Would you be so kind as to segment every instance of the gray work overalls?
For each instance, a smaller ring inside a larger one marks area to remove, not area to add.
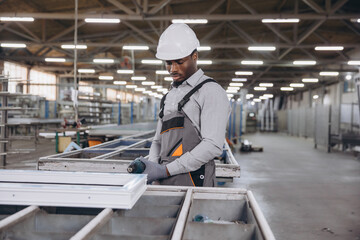
[[[161,150],[159,164],[168,164],[181,156],[182,154],[190,151],[200,143],[202,139],[201,134],[183,110],[184,105],[188,102],[192,94],[202,87],[202,85],[208,82],[217,82],[212,79],[207,79],[196,86],[188,93],[184,97],[178,104],[178,111],[165,115],[163,114],[166,95],[162,98],[160,106],[161,110],[159,116],[162,121],[162,127],[160,135],[161,139]],[[198,170],[191,172],[180,174],[164,179],[160,179],[160,184],[165,185],[192,186],[196,186],[213,187],[215,183],[215,165],[214,160],[210,160],[209,162],[201,166]]]

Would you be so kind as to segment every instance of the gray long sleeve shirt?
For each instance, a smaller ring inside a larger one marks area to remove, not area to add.
[[[195,92],[184,107],[183,110],[201,134],[202,141],[192,150],[183,154],[183,155],[171,163],[167,164],[167,168],[170,174],[173,175],[194,171],[198,169],[204,164],[218,156],[221,155],[224,142],[226,127],[231,109],[225,90],[218,83],[209,82],[202,86],[202,88]],[[194,87],[203,81],[210,78],[200,69],[179,86],[177,88],[173,87],[167,95],[165,102],[164,115],[177,111],[178,104],[186,94]],[[160,118],[157,125],[156,133],[150,149],[149,158],[150,161],[158,162],[160,157],[161,144],[160,137],[160,133],[162,125]]]

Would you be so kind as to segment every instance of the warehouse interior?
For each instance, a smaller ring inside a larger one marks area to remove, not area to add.
[[[0,0],[0,193],[0,235],[2,239],[87,239],[260,239],[355,240],[360,238],[360,0],[48,0]],[[171,24],[177,22],[187,23],[199,38],[197,65],[226,91],[231,110],[224,138],[223,156],[216,159],[216,185],[214,190],[162,188],[146,185],[146,178],[132,179],[145,183],[131,192],[143,191],[131,205],[107,189],[101,197],[96,188],[113,185],[115,173],[124,181],[134,175],[126,173],[127,167],[135,158],[148,155],[159,117],[161,98],[170,91],[173,81],[164,62],[155,57],[160,36]],[[45,188],[58,180],[65,184],[57,189],[64,190],[72,177],[75,172],[97,186],[86,200],[77,199],[76,191],[52,198],[51,191],[41,194],[33,189],[35,182]],[[195,223],[192,214],[204,214],[202,223]],[[42,199],[39,203],[29,201],[38,197]]]

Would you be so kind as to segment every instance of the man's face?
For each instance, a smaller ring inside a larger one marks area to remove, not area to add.
[[[197,52],[194,53],[184,58],[179,59],[175,60],[170,60],[166,61],[166,68],[169,72],[174,81],[175,82],[179,82],[183,81],[187,79],[197,71],[197,66],[196,62],[198,57]]]

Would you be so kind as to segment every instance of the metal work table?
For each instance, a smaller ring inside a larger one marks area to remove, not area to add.
[[[139,123],[129,124],[119,125],[113,124],[97,126],[93,126],[89,127],[88,134],[91,136],[116,136],[131,135],[140,133],[146,131],[155,130],[156,128],[157,122],[145,122],[143,123]]]

